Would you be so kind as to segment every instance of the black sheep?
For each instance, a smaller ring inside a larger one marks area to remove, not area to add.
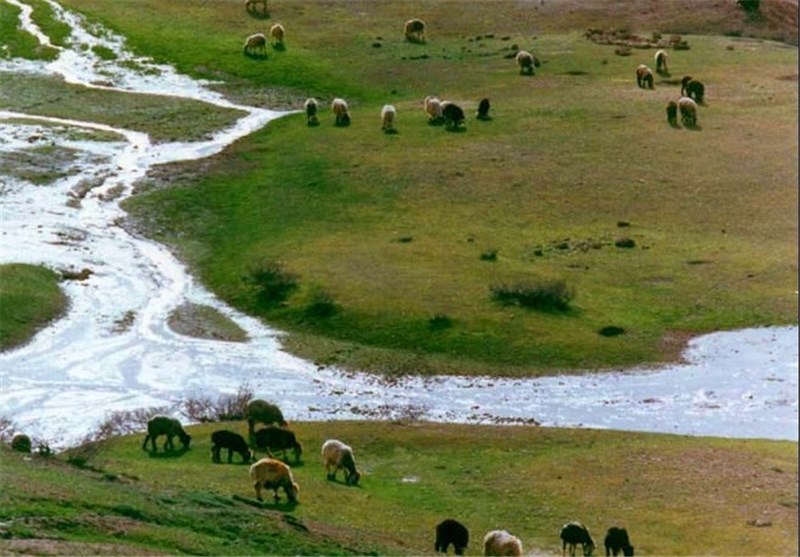
[[[221,461],[220,454],[222,449],[228,449],[228,463],[232,463],[232,456],[234,452],[238,453],[241,457],[243,463],[249,463],[251,456],[250,449],[245,439],[237,433],[227,430],[218,430],[213,433],[211,437],[212,443],[212,461],[218,463]]]
[[[698,103],[703,105],[704,99],[704,84],[690,76],[684,76],[681,82],[681,93],[683,96],[690,97]]]
[[[165,416],[155,416],[148,421],[147,427],[148,433],[142,445],[142,449],[146,450],[149,441],[152,447],[152,451],[156,452],[156,438],[161,435],[166,435],[166,440],[164,446],[164,451],[170,451],[174,449],[173,438],[178,435],[184,449],[188,449],[191,441],[191,436],[184,431],[182,426],[178,420]]]
[[[469,534],[467,528],[459,522],[453,519],[446,519],[437,525],[436,529],[435,550],[437,552],[447,553],[449,545],[453,544],[455,555],[463,555],[469,540]]]
[[[670,125],[675,126],[677,125],[678,104],[674,101],[669,101],[666,106],[667,121]]]
[[[614,557],[618,556],[621,551],[625,557],[634,557],[634,548],[630,543],[628,534],[626,528],[610,527],[608,530],[604,541],[606,553],[606,557],[608,557],[613,554]]]
[[[295,462],[299,462],[302,454],[302,445],[297,441],[296,436],[293,431],[271,425],[256,431],[253,439],[254,447],[259,450],[264,451],[270,456],[273,457],[273,451],[282,453],[283,457],[286,458],[286,451],[291,450],[294,452]]]
[[[480,102],[478,108],[476,117],[480,120],[488,120],[492,118],[489,115],[490,106],[490,102],[488,98],[483,98]]]
[[[582,547],[584,557],[590,556],[595,548],[595,544],[587,528],[579,522],[574,521],[564,524],[561,530],[560,536],[562,540],[562,556],[564,555],[568,546],[570,555],[574,557],[576,547],[579,543]]]
[[[442,112],[445,122],[446,127],[451,130],[455,130],[465,123],[465,116],[463,110],[456,104],[449,102],[444,104]]]

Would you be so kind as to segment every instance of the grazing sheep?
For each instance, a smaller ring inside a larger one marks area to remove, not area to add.
[[[232,463],[232,456],[234,452],[238,453],[241,457],[243,463],[248,463],[251,458],[251,453],[248,445],[245,439],[237,433],[227,430],[219,430],[212,433],[211,439],[212,443],[211,453],[213,462],[218,463],[221,461],[220,454],[222,449],[228,449],[228,463]]]
[[[256,7],[261,4],[262,8],[262,13],[265,14],[267,13],[267,0],[245,0],[245,10],[251,13],[256,13]]]
[[[396,108],[392,105],[384,105],[381,111],[382,130],[387,133],[395,133]]]
[[[442,105],[440,100],[434,96],[427,96],[423,102],[424,109],[429,118],[429,124],[440,124],[443,120]]]
[[[435,551],[438,552],[447,553],[449,545],[453,544],[455,555],[463,555],[469,540],[469,534],[467,528],[459,522],[453,519],[446,519],[436,526]]]
[[[659,50],[655,53],[654,57],[656,68],[656,72],[660,74],[668,74],[668,64],[667,66],[668,55],[665,50]]]
[[[669,101],[666,106],[667,121],[670,125],[675,126],[677,125],[678,104],[674,101]]]
[[[486,534],[483,543],[483,556],[489,556],[514,557],[522,555],[522,545],[520,539],[504,530],[493,530]]]
[[[274,499],[276,503],[279,501],[278,489],[282,488],[290,502],[297,502],[297,498],[299,491],[299,486],[294,480],[290,467],[281,461],[270,458],[264,458],[250,466],[249,472],[250,477],[253,481],[256,497],[259,501],[263,500],[261,494],[262,488],[267,489],[272,489],[274,493]]]
[[[610,557],[610,555],[617,557],[621,551],[625,557],[634,557],[634,548],[630,543],[626,528],[611,527],[608,530],[604,541],[606,553],[606,557]]]
[[[704,101],[704,90],[705,88],[703,83],[689,76],[683,76],[681,83],[681,95],[687,97],[694,99],[697,103],[702,104]]]
[[[166,435],[166,440],[164,446],[164,451],[170,451],[174,450],[173,437],[178,436],[182,444],[184,449],[188,449],[191,441],[191,436],[185,432],[180,422],[176,419],[165,416],[155,416],[148,421],[147,428],[148,433],[143,442],[142,449],[146,451],[148,440],[151,444],[153,453],[157,450],[156,445],[156,438],[161,435]]]
[[[407,41],[411,42],[424,43],[426,42],[425,31],[425,24],[422,20],[414,18],[405,22],[404,29],[404,34]]]
[[[340,98],[336,98],[332,100],[331,108],[335,116],[335,126],[349,126],[350,122],[350,118],[348,106],[345,100]]]
[[[246,55],[258,55],[256,54],[265,55],[266,53],[266,46],[267,42],[265,34],[260,33],[256,33],[249,36],[245,41],[243,48],[243,53]]]
[[[318,101],[313,98],[309,98],[305,101],[304,106],[307,118],[307,126],[315,126],[319,125],[317,114],[318,110]]]
[[[654,79],[652,71],[650,68],[643,64],[642,64],[637,67],[636,74],[637,85],[641,88],[646,88],[653,89],[653,85]]]
[[[534,65],[535,67],[535,61],[534,57],[530,52],[523,50],[519,50],[516,55],[515,59],[519,67],[519,71],[520,75],[526,74],[533,75],[535,74]]]
[[[295,458],[295,462],[299,462],[302,454],[302,445],[297,441],[295,433],[287,429],[270,425],[255,432],[254,439],[254,447],[259,450],[264,451],[271,457],[273,457],[272,451],[281,452],[284,458],[286,458],[286,450],[292,450]]]
[[[327,479],[335,481],[338,470],[342,469],[344,472],[346,484],[356,486],[361,476],[360,472],[356,469],[352,448],[340,441],[335,439],[329,439],[324,442],[322,446],[322,455],[323,463],[326,469]]]
[[[475,117],[479,120],[489,120],[492,118],[489,116],[490,104],[490,100],[487,98],[483,98],[479,103],[477,112]]]
[[[582,547],[584,557],[590,556],[595,548],[595,543],[587,528],[579,522],[575,521],[571,521],[563,525],[560,535],[562,542],[562,556],[564,555],[568,546],[570,556],[574,557],[576,548],[579,543]]]
[[[270,37],[274,45],[279,47],[284,45],[285,28],[279,23],[276,23],[271,26],[269,31]]]
[[[275,423],[283,427],[288,425],[283,416],[282,412],[276,405],[261,399],[255,399],[248,403],[245,416],[248,423],[248,430],[249,438],[252,440],[254,433],[255,423],[260,422],[269,425]]]
[[[682,123],[687,126],[697,126],[697,105],[695,101],[688,97],[681,97],[677,102],[680,113]]]
[[[446,128],[450,130],[455,130],[464,125],[466,120],[463,110],[457,105],[451,102],[447,102],[442,103],[442,112]]]

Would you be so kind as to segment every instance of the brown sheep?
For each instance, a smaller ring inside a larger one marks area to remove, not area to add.
[[[280,23],[276,23],[270,27],[269,33],[274,46],[279,47],[285,46],[284,45],[285,28]]]
[[[263,501],[261,493],[262,489],[272,489],[274,493],[274,499],[276,503],[279,501],[278,489],[283,489],[289,501],[296,504],[299,491],[299,486],[294,480],[290,467],[281,461],[269,458],[263,458],[250,466],[249,471],[250,478],[252,479],[256,497],[259,501]]]
[[[246,55],[266,55],[266,47],[267,41],[266,36],[262,33],[254,33],[246,38],[243,48],[243,53]]]
[[[656,68],[657,73],[665,75],[669,73],[667,63],[668,55],[665,50],[659,50],[655,53],[654,57]]]
[[[680,113],[682,123],[686,126],[693,127],[697,125],[697,105],[695,101],[688,97],[681,97],[677,103]]]
[[[636,74],[637,85],[641,88],[645,88],[654,89],[654,79],[652,71],[650,68],[643,64],[642,64],[637,67]]]
[[[252,440],[254,433],[255,423],[260,422],[269,425],[275,423],[283,427],[288,425],[284,418],[280,408],[274,404],[261,399],[256,399],[249,402],[247,406],[245,416],[248,423],[248,430],[249,438]]]
[[[422,43],[426,43],[425,30],[425,24],[422,20],[414,18],[405,22],[404,29],[404,35],[407,41],[411,42]]]
[[[254,14],[258,13],[257,10],[257,6],[260,5],[262,6],[262,14],[267,15],[267,0],[245,0],[245,8],[247,12]]]
[[[381,129],[386,133],[396,133],[395,123],[396,117],[396,108],[392,105],[386,104],[388,105],[384,105],[381,111],[381,117],[382,125]]]

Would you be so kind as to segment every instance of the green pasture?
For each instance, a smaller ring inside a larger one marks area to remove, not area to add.
[[[124,34],[132,48],[194,75],[222,82],[218,87],[248,102],[299,109],[308,95],[322,102],[321,126],[310,129],[301,113],[285,116],[193,170],[190,164],[165,168],[125,208],[156,239],[176,247],[202,281],[226,301],[287,331],[286,347],[314,361],[387,373],[480,373],[524,375],[625,366],[676,359],[686,337],[714,330],[797,323],[797,47],[741,35],[755,26],[735,9],[696,2],[693,28],[680,4],[643,2],[638,11],[611,3],[586,7],[568,0],[537,5],[529,2],[271,2],[269,19],[248,16],[240,2],[184,2],[68,0],[64,3]],[[583,38],[584,28],[610,26],[615,22],[642,35],[681,33],[691,49],[669,51],[671,75],[656,77],[655,91],[637,89],[633,73],[640,62],[652,65],[653,49],[634,49],[629,57]],[[500,305],[489,297],[493,284],[534,284],[562,280],[576,293],[567,312],[547,312]],[[666,124],[664,104],[679,97],[679,79],[689,73],[707,84],[707,103],[699,109],[699,129],[673,128]],[[467,114],[466,131],[450,132],[427,123],[421,100],[431,93],[460,104]],[[242,55],[243,38],[276,22],[286,26],[286,48],[257,59]],[[297,282],[283,303],[264,304],[252,273],[276,265]],[[188,136],[194,119],[152,110],[139,114],[139,125],[165,131],[172,121]],[[535,77],[521,77],[511,57],[515,47],[532,50],[543,62]],[[428,44],[410,44],[402,39],[402,23],[411,16],[428,21]],[[349,101],[353,122],[349,128],[334,128],[327,105],[337,95]],[[386,102],[398,107],[398,134],[381,134],[379,112]],[[473,113],[482,97],[492,100],[491,121],[476,121]],[[120,118],[112,107],[93,113],[92,119]],[[612,338],[597,333],[609,326],[625,331]]]
[[[56,461],[39,458],[27,461],[4,450],[1,456],[0,517],[13,538],[42,537],[56,528],[59,540],[132,545],[142,552],[227,555],[256,554],[340,554],[433,555],[433,527],[448,516],[464,522],[472,533],[467,555],[482,554],[481,537],[491,529],[504,528],[520,537],[526,554],[560,555],[559,528],[566,521],[580,519],[591,529],[602,555],[602,538],[609,525],[626,526],[639,555],[792,555],[797,545],[797,443],[737,440],[586,430],[558,430],[535,427],[464,426],[402,422],[322,422],[292,424],[305,449],[300,464],[290,461],[299,490],[299,505],[289,506],[284,495],[276,505],[268,495],[263,506],[257,506],[246,466],[235,455],[233,464],[211,464],[210,433],[222,427],[245,433],[244,423],[209,424],[189,428],[193,438],[189,452],[154,456],[141,449],[143,434],[116,438],[98,452],[78,449],[59,455]],[[353,446],[357,465],[364,474],[358,488],[327,480],[318,454],[322,441],[335,436]],[[84,464],[82,471],[62,464],[69,456]]]

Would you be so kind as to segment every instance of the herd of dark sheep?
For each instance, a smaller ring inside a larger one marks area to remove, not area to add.
[[[300,488],[292,473],[288,451],[296,465],[300,463],[303,449],[294,432],[290,430],[279,406],[257,398],[248,403],[244,416],[247,422],[249,440],[240,434],[226,429],[214,431],[211,436],[211,459],[213,463],[222,463],[222,450],[227,450],[227,462],[232,463],[235,454],[244,465],[255,460],[248,470],[256,499],[263,502],[262,491],[271,490],[275,504],[280,501],[281,490],[290,504],[298,504]],[[338,472],[342,471],[344,485],[357,486],[362,476],[356,466],[353,448],[337,439],[327,439],[321,446],[322,463],[328,480],[337,481]],[[184,451],[189,449],[191,438],[177,419],[156,415],[147,422],[147,434],[141,448],[147,450],[149,445],[152,452],[157,452],[156,437],[166,437],[163,447],[164,451],[174,451],[173,438],[178,437]],[[449,517],[435,527],[434,551],[447,554],[451,545],[456,555],[463,555],[469,543],[469,531],[465,525]],[[560,531],[563,557],[568,553],[574,557],[579,544],[584,556],[590,556],[597,547],[588,529],[580,522],[572,521],[563,525]],[[482,554],[486,556],[521,556],[523,552],[522,540],[507,531],[498,529],[489,532],[483,537]],[[614,526],[609,528],[604,540],[606,555],[634,556],[634,549],[630,542],[626,529]],[[256,460],[260,451],[268,456]],[[256,430],[257,423],[263,423],[264,427]]]

